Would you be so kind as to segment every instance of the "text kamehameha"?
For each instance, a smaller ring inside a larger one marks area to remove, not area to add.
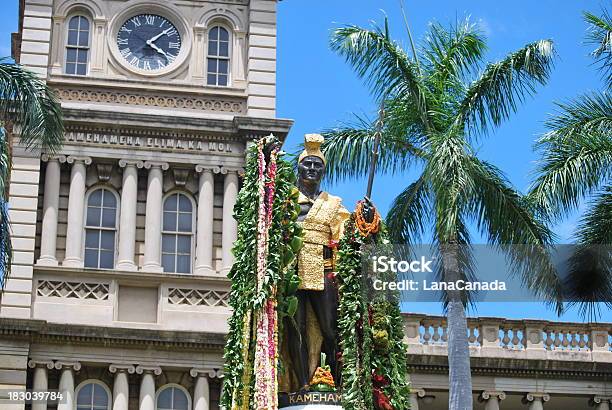
[[[112,135],[83,132],[68,132],[65,137],[67,142],[89,143],[93,144],[122,146],[142,148],[153,148],[192,151],[215,152],[222,152],[229,153],[233,151],[232,144],[224,142],[196,140],[190,140],[174,138],[146,137],[119,135]]]

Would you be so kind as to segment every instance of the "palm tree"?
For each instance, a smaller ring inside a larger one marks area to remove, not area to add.
[[[416,244],[424,234],[431,232],[442,262],[438,277],[446,282],[472,277],[470,222],[495,245],[514,244],[533,245],[531,258],[516,251],[512,256],[523,267],[520,271],[525,284],[561,309],[556,301],[561,289],[554,270],[548,262],[543,245],[551,241],[551,232],[536,219],[530,206],[495,166],[478,158],[474,144],[509,117],[526,98],[547,81],[555,57],[551,40],[535,41],[508,55],[501,61],[484,65],[485,39],[477,27],[467,20],[446,28],[434,22],[419,51],[412,45],[412,57],[390,37],[388,24],[371,30],[355,26],[348,26],[334,30],[330,45],[364,78],[376,97],[384,101],[385,115],[381,138],[378,171],[391,173],[404,171],[411,167],[418,167],[422,173],[395,198],[387,217],[389,232],[396,243]],[[465,310],[470,296],[456,292],[447,292],[445,303],[448,318],[449,374],[449,410],[472,409],[472,390]],[[365,175],[375,141],[376,125],[361,119],[354,124],[346,124],[326,132],[325,150],[330,178],[335,180]]]
[[[63,125],[61,107],[53,92],[45,83],[33,73],[18,65],[10,63],[7,59],[0,59],[0,296],[10,272],[11,252],[9,223],[8,218],[8,196],[7,192],[11,161],[10,156],[11,138],[7,128],[13,127],[14,132],[19,135],[19,142],[29,149],[39,149],[51,153],[60,148],[63,142]]]
[[[584,94],[568,102],[558,104],[558,112],[546,122],[548,130],[535,146],[542,151],[542,158],[537,168],[535,182],[530,193],[531,198],[545,213],[554,222],[576,210],[583,199],[589,199],[589,206],[579,222],[575,235],[579,249],[576,256],[593,260],[594,245],[612,243],[612,95],[610,91],[612,86],[612,16],[604,9],[600,17],[591,13],[584,13],[585,21],[589,23],[588,42],[596,46],[592,54],[599,66],[605,83],[605,90]],[[612,308],[612,278],[608,269],[574,270],[570,272],[568,289],[573,290],[573,300],[587,300],[579,306],[584,316],[596,318],[600,313],[595,302],[604,301]],[[577,262],[576,266],[585,265]]]

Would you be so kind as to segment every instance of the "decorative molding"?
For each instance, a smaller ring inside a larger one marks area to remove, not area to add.
[[[176,187],[177,186],[183,187],[186,185],[189,175],[190,170],[187,169],[173,168],[173,175]]]
[[[97,172],[98,176],[98,180],[101,182],[106,182],[110,181],[111,178],[114,165],[109,163],[96,163]]]
[[[109,296],[109,283],[95,283],[73,282],[62,281],[40,280],[37,285],[37,296],[49,297],[70,298],[85,300],[108,300]]]
[[[236,173],[240,175],[244,174],[245,171],[244,168],[240,167],[226,166],[222,166],[220,170],[220,173],[226,175],[224,174],[232,173]]]
[[[76,163],[80,162],[86,164],[84,165],[89,165],[93,162],[91,157],[79,156],[68,156],[66,162],[70,164]]]
[[[56,361],[54,365],[55,369],[58,370],[67,369],[71,369],[75,371],[79,371],[81,368],[81,363],[79,362],[65,361]]]
[[[491,398],[495,398],[500,401],[505,400],[506,396],[505,392],[495,391],[483,391],[479,397],[479,401],[486,401],[490,399]]]
[[[223,307],[229,307],[229,292],[225,291],[195,289],[175,288],[169,288],[168,303],[172,305],[207,306],[212,307],[222,306]]]
[[[145,366],[139,365],[137,366],[136,366],[135,370],[137,374],[141,375],[144,373],[151,373],[157,376],[161,375],[162,371],[161,367],[157,366]]]
[[[45,367],[50,370],[54,369],[55,365],[53,361],[47,360],[33,360],[33,359],[28,361],[28,367],[31,368],[41,367]]]
[[[124,168],[128,166],[133,166],[139,169],[143,168],[144,166],[144,161],[125,159],[120,159],[119,162],[119,166],[120,168]]]
[[[113,373],[122,372],[126,372],[129,374],[134,374],[136,370],[136,369],[134,365],[126,364],[111,364],[109,367],[109,372],[115,374]]]
[[[179,97],[169,94],[165,95],[140,93],[137,92],[96,89],[58,88],[57,91],[60,99],[64,101],[73,101],[91,103],[123,104],[133,106],[168,108],[228,113],[235,114],[246,114],[246,105],[244,99],[219,98],[191,96]]]

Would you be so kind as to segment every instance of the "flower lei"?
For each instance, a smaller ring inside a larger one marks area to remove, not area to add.
[[[399,306],[399,295],[395,292],[386,293],[373,291],[370,278],[362,271],[363,246],[367,244],[382,245],[386,243],[386,233],[381,222],[379,234],[375,236],[363,235],[357,224],[357,215],[353,214],[346,223],[344,237],[340,240],[337,266],[340,297],[339,314],[339,330],[342,353],[342,403],[344,409],[369,410],[404,410],[409,408],[409,388],[407,383],[406,348],[403,342],[403,323]],[[391,278],[379,278],[385,280],[395,280]]]
[[[278,405],[279,334],[283,316],[290,315],[295,304],[294,285],[296,280],[293,268],[297,242],[293,239],[302,233],[296,222],[297,197],[294,187],[295,178],[291,165],[280,157],[284,154],[278,150],[275,137],[266,137],[249,148],[244,182],[234,210],[235,216],[238,221],[238,237],[233,250],[236,260],[228,276],[233,281],[229,304],[234,310],[229,322],[230,328],[225,351],[225,385],[221,402],[225,408],[233,410],[255,409],[260,410],[276,409]],[[271,148],[267,162],[265,154],[266,148]]]

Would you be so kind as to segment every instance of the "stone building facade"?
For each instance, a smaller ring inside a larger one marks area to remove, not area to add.
[[[46,80],[59,96],[65,116],[65,146],[57,153],[27,151],[15,141],[10,186],[10,210],[14,250],[12,272],[0,304],[0,389],[58,389],[70,391],[70,399],[57,405],[58,410],[78,408],[105,409],[218,409],[224,335],[227,329],[229,282],[226,275],[232,263],[231,247],[237,232],[231,209],[236,201],[247,143],[255,138],[272,133],[284,139],[293,122],[276,118],[276,0],[21,0],[19,32],[13,37],[13,54],[19,62]],[[24,409],[24,404],[1,402],[1,409]],[[30,406],[36,410],[56,408],[56,404]]]
[[[226,275],[233,260],[230,251],[237,227],[231,212],[240,184],[246,145],[254,138],[272,133],[284,139],[293,122],[276,118],[276,0],[21,0],[19,32],[13,36],[13,56],[58,91],[66,122],[65,146],[57,153],[27,151],[15,140],[10,188],[10,212],[14,249],[12,274],[0,303],[0,410],[218,410],[222,373],[224,338],[227,330],[229,282]],[[479,318],[468,321],[476,409],[609,410],[612,397],[612,325]],[[448,407],[448,372],[445,318],[412,314],[404,317],[413,409],[442,410]],[[69,396],[60,403],[32,404],[5,401],[8,390],[65,390]]]

